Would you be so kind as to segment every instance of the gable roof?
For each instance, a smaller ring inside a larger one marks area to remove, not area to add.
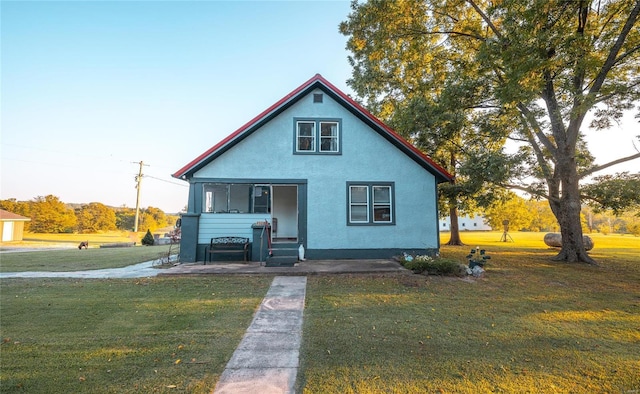
[[[31,219],[2,209],[0,209],[0,221],[31,221]]]
[[[310,79],[218,143],[177,171],[171,176],[181,179],[187,179],[200,169],[250,135],[266,123],[278,115],[315,89],[320,89],[383,137],[420,165],[426,170],[434,175],[438,183],[450,181],[454,178],[443,168],[390,128],[355,101],[337,88],[320,75],[318,73]]]

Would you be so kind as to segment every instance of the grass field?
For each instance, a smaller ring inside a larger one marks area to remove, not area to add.
[[[50,271],[57,272],[117,268],[125,267],[133,264],[155,260],[168,255],[170,245],[160,245],[156,246],[144,246],[113,248],[91,248],[86,250],[68,249],[2,253],[0,257],[0,272],[41,271]],[[172,245],[172,253],[179,250],[178,246]]]
[[[449,239],[449,233],[441,233],[442,253],[451,257],[455,256],[462,259],[467,255],[470,249],[478,246],[485,249],[490,253],[499,256],[504,256],[506,260],[513,258],[517,259],[520,257],[509,257],[514,253],[520,253],[524,256],[534,256],[546,260],[556,255],[560,249],[548,247],[543,241],[545,233],[531,232],[516,232],[510,233],[513,242],[501,242],[502,232],[461,232],[462,241],[469,247],[448,247],[444,245]],[[586,235],[592,238],[595,246],[589,253],[601,266],[607,266],[610,262],[617,265],[620,261],[640,264],[640,237],[629,235],[621,235],[615,234],[605,235],[595,233]]]
[[[135,242],[139,245],[146,232],[109,231],[105,232],[88,234],[59,234],[33,233],[25,232],[22,241],[18,241],[4,242],[0,243],[0,250],[11,249],[19,247],[30,248],[49,248],[53,247],[62,248],[76,248],[81,241],[89,241],[90,248],[96,248],[103,244],[129,242]],[[163,236],[164,235],[174,229],[171,227],[167,227],[151,232]]]
[[[309,277],[303,341],[303,364],[300,386],[304,393],[591,393],[640,393],[640,239],[627,236],[593,237],[596,245],[592,254],[601,263],[598,267],[579,264],[554,263],[550,259],[556,252],[542,243],[542,233],[513,233],[514,242],[499,242],[501,233],[462,233],[463,240],[469,247],[442,247],[442,256],[462,259],[476,245],[486,249],[491,256],[485,275],[479,279],[410,276],[406,277]]]
[[[242,337],[271,281],[268,277],[206,278],[205,277],[121,280],[16,279],[2,280],[1,307],[1,349],[0,389],[1,393],[147,393],[158,392],[207,393],[211,390]]]
[[[91,247],[97,247],[101,244],[123,242],[139,242],[145,233],[138,233],[122,231],[112,231],[108,232],[91,234],[56,234],[34,233],[25,233],[22,241],[16,241],[9,243],[14,246],[18,245],[31,246],[41,246],[45,247],[50,244],[64,245],[66,244],[70,247],[75,247],[82,241],[89,241]]]
[[[414,275],[392,276],[309,276],[308,281],[299,383],[303,393],[490,393],[610,393],[637,394],[640,390],[640,248],[640,239],[627,236],[593,237],[597,247],[592,251],[601,266],[555,263],[550,260],[555,252],[542,243],[542,234],[513,232],[514,243],[499,243],[501,233],[462,233],[466,247],[442,247],[442,256],[463,259],[471,247],[484,247],[492,257],[482,278],[451,278]],[[65,393],[210,392],[241,338],[272,277],[204,277],[103,280],[29,279],[2,279],[0,297],[0,354],[0,391],[10,393],[32,392]]]
[[[109,248],[99,248],[104,244],[136,242],[134,233],[120,232],[109,232],[97,234],[40,234],[26,233],[23,241],[4,243],[0,247],[0,272],[41,271],[52,271],[57,272],[114,268],[119,268],[134,264],[158,259],[167,256],[169,251],[173,254],[179,252],[179,245],[173,245],[170,249],[169,245],[141,246],[139,241],[135,247]],[[89,249],[78,250],[77,245],[82,241],[89,241]],[[24,252],[16,251],[22,249],[29,250]]]

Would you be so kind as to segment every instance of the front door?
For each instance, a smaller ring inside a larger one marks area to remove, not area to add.
[[[298,190],[297,185],[272,185],[272,209],[271,214],[273,221],[273,227],[272,236],[274,241],[279,241],[296,242],[298,239],[298,208],[297,204],[298,198]]]

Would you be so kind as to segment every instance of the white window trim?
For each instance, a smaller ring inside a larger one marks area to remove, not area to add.
[[[361,181],[347,181],[347,195],[346,199],[347,207],[347,225],[363,226],[370,225],[377,226],[396,225],[395,210],[395,182],[385,182],[377,181],[371,182]],[[365,187],[367,191],[367,201],[366,205],[367,211],[367,221],[355,221],[351,220],[352,208],[355,204],[363,207],[364,203],[352,203],[352,189],[358,187]],[[389,202],[375,204],[374,200],[373,191],[375,187],[388,188],[389,192]],[[381,206],[389,207],[390,219],[385,221],[375,220],[375,206]]]
[[[393,216],[394,212],[393,207],[393,193],[391,185],[371,185],[372,201],[372,210],[373,214],[372,219],[373,223],[381,223],[388,224],[393,223]],[[374,188],[384,188],[388,189],[389,193],[389,202],[381,203],[376,203],[375,199],[375,195]],[[388,207],[390,216],[389,220],[380,221],[375,219],[375,210],[377,206],[379,207],[381,206]]]
[[[341,131],[342,120],[337,118],[302,118],[294,118],[294,154],[341,155],[342,151]],[[336,135],[334,136],[325,137],[325,139],[335,139],[335,149],[327,150],[322,150],[322,143],[323,139],[322,134],[322,124],[331,124],[336,126]],[[313,124],[313,132],[312,136],[300,136],[300,124],[305,124],[303,123]],[[299,149],[300,145],[300,138],[311,138],[312,145],[310,150],[303,150]]]
[[[339,149],[340,137],[340,122],[336,121],[319,121],[318,134],[319,142],[318,147],[319,151],[323,153],[337,153],[341,150]],[[334,136],[322,137],[322,124],[330,124],[335,125],[336,129],[336,135]],[[323,138],[326,139],[334,139],[335,137],[336,145],[335,143],[336,149],[334,150],[322,150],[322,142]]]
[[[354,184],[349,186],[349,215],[348,217],[349,223],[362,224],[366,224],[370,222],[369,214],[370,210],[370,206],[369,187],[365,185]],[[352,202],[352,189],[356,188],[366,187],[366,203],[356,202],[357,203]],[[352,220],[352,208],[355,206],[362,206],[364,205],[366,209],[366,220],[358,221]]]
[[[310,120],[297,120],[296,123],[296,133],[295,146],[296,152],[303,153],[315,153],[317,144],[316,140],[318,131],[317,133],[316,121]],[[313,126],[311,136],[304,136],[300,135],[300,124],[312,124]],[[299,149],[300,145],[300,138],[311,138],[311,149],[307,150],[303,150]]]

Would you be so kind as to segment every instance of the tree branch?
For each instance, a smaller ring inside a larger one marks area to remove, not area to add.
[[[545,148],[549,150],[551,154],[555,157],[557,149],[543,132],[535,117],[527,107],[523,103],[518,103],[517,107],[524,116],[527,121],[531,126],[535,134],[539,141],[543,144]]]
[[[614,64],[614,65],[618,63],[628,56],[629,56],[639,50],[640,50],[640,44],[634,47],[622,54],[617,58],[615,59]]]
[[[536,142],[530,130],[531,129],[526,129],[525,134],[527,141],[530,145],[534,151],[537,160],[544,175],[546,179],[550,179],[553,175],[551,174],[551,170],[548,165],[544,157],[544,155],[538,144]],[[529,123],[525,117],[523,120],[524,123]]]
[[[616,91],[609,94],[601,96],[594,98],[594,103],[600,103],[612,98],[616,96],[616,95],[628,93],[627,91],[622,92],[618,91]],[[635,88],[636,86],[640,86],[640,79],[638,82],[630,84],[626,87],[630,88]]]
[[[513,184],[499,184],[499,186],[509,189],[514,189],[523,191],[534,196],[540,197],[546,199],[555,201],[559,201],[558,200],[551,196],[547,194],[538,192],[531,189],[527,187],[522,186]]]
[[[408,33],[404,34],[398,34],[393,36],[393,38],[399,38],[410,37],[416,35],[452,35],[468,37],[476,39],[481,41],[485,41],[487,39],[484,37],[475,35],[470,33],[466,33],[458,31],[452,30],[451,31],[445,30],[441,30],[443,31],[437,30],[429,31],[417,29],[403,28]]]
[[[594,80],[594,82],[589,92],[589,96],[595,96],[602,86],[608,73],[615,64],[617,60],[619,51],[620,51],[627,37],[637,20],[640,13],[640,0],[636,0],[636,4],[629,15],[622,29],[610,51],[600,71]]]
[[[530,142],[530,140],[525,138],[520,138],[514,137],[510,135],[506,138],[512,141],[521,142]]]
[[[578,129],[577,127],[566,129],[564,123],[560,107],[557,100],[556,93],[552,78],[549,71],[545,70],[543,74],[545,82],[542,92],[542,97],[547,107],[547,111],[551,124],[551,131],[556,143],[557,149],[551,153],[555,158],[558,151],[565,152],[567,148],[574,149],[578,134]]]
[[[606,201],[590,196],[582,194],[580,194],[580,198],[583,202],[583,200],[588,200],[593,201],[599,204],[604,207],[606,207],[607,206]]]
[[[477,6],[473,0],[467,0],[467,1],[475,10],[481,17],[498,38],[502,41],[504,41],[504,37],[503,36],[497,28],[492,22],[486,14]]]
[[[636,154],[618,159],[605,164],[600,165],[589,169],[579,174],[579,179],[581,179],[592,174],[621,163],[640,158],[640,153],[636,153]]]
[[[618,12],[619,10],[622,6],[619,7],[610,12],[608,17],[601,25],[600,29],[598,33],[594,35],[594,43],[601,37],[603,33],[611,22],[612,22],[615,16]],[[597,15],[600,16],[600,10],[598,7]]]

